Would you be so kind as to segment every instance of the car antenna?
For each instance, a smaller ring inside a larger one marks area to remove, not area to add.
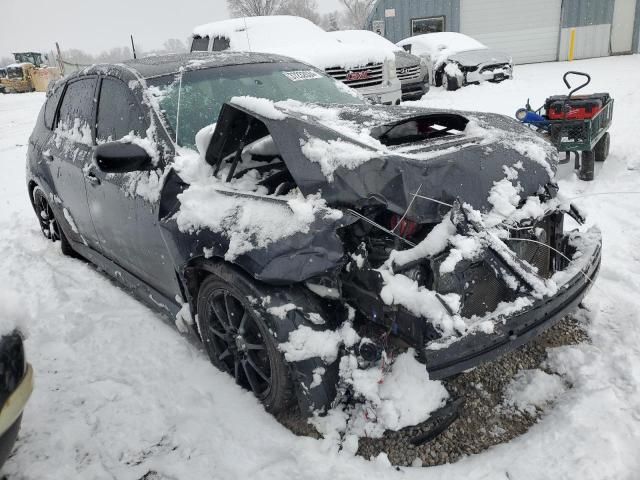
[[[249,51],[250,52],[252,53],[252,51],[249,34],[248,31],[247,21],[247,17],[245,15],[243,18],[245,30],[245,33],[247,40]]]

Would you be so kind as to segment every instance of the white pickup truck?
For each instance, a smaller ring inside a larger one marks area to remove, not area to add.
[[[379,103],[390,105],[400,103],[402,94],[400,81],[397,76],[394,53],[374,46],[349,45],[342,43],[308,20],[293,16],[259,16],[226,20],[198,26],[193,31],[191,39],[191,51],[246,51],[284,55],[306,63],[324,71],[332,77],[355,89],[362,95]]]

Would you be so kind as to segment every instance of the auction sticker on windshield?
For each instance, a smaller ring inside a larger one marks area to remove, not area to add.
[[[300,81],[315,79],[322,78],[322,75],[312,70],[303,70],[299,71],[287,71],[283,73],[286,77],[295,82]]]

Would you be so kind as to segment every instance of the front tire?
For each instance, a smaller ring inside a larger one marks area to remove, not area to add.
[[[211,361],[216,367],[232,376],[239,385],[253,392],[268,412],[277,413],[285,409],[290,405],[292,398],[292,384],[288,367],[265,320],[248,299],[254,292],[244,284],[248,279],[243,278],[229,283],[213,273],[205,279],[200,288],[197,301],[198,326],[206,349]],[[230,269],[227,269],[231,278],[242,275]]]
[[[54,243],[60,241],[62,253],[67,256],[76,256],[75,252],[71,246],[54,214],[52,209],[48,202],[46,194],[40,186],[36,186],[32,194],[33,204],[43,235]]]

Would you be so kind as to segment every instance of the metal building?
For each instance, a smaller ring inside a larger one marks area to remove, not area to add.
[[[413,35],[441,31],[458,31],[471,36],[491,47],[505,51],[512,55],[516,63],[524,63],[585,58],[636,52],[640,52],[640,0],[397,0],[378,0],[369,19],[369,28],[396,42]]]

